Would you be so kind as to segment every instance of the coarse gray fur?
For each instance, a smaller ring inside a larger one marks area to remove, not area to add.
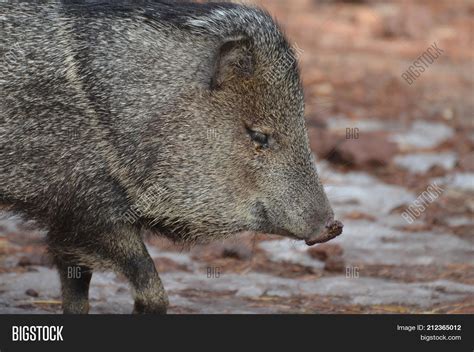
[[[222,238],[244,230],[273,233],[306,240],[317,239],[334,216],[317,174],[304,123],[304,102],[295,53],[270,15],[261,9],[232,4],[202,4],[156,1],[94,3],[88,2],[1,3],[0,72],[0,199],[3,204],[48,228],[48,246],[60,272],[64,312],[85,314],[88,310],[88,291],[92,270],[113,269],[129,278],[135,294],[135,313],[163,313],[169,301],[141,236],[145,229],[188,244]],[[81,268],[81,277],[71,277],[71,268]],[[130,219],[130,209],[140,213],[136,219]],[[150,189],[154,190],[153,197],[144,198]]]

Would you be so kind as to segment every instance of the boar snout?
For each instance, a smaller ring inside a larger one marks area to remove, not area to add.
[[[326,222],[325,227],[320,233],[305,240],[306,243],[309,247],[317,243],[321,243],[326,242],[340,235],[343,231],[343,223],[338,220],[331,219]]]

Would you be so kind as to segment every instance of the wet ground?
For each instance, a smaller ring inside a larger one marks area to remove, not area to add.
[[[473,84],[474,80],[473,21],[474,6],[469,1],[424,1],[414,5],[409,2],[352,1],[347,2],[298,0],[260,2],[279,18],[291,39],[303,50],[300,58],[305,86],[308,124],[312,147],[318,157],[319,171],[337,215],[344,223],[344,234],[326,244],[308,247],[303,243],[274,236],[243,233],[230,240],[190,249],[174,245],[163,239],[149,238],[148,246],[170,296],[171,313],[474,313],[474,165]],[[33,313],[60,312],[59,280],[43,250],[44,233],[32,224],[3,212],[0,218],[0,313]],[[91,310],[95,313],[129,313],[132,309],[130,290],[125,280],[111,273],[96,273],[91,284]],[[411,86],[401,78],[401,73],[435,41],[445,52]],[[430,185],[438,190],[436,198],[409,222],[402,214]]]

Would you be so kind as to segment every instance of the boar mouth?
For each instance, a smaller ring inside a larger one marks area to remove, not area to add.
[[[305,242],[308,246],[311,246],[318,243],[323,243],[328,241],[340,235],[343,231],[343,225],[340,221],[336,220],[335,221],[331,221],[320,235],[313,239],[306,239]]]
[[[340,235],[343,231],[343,225],[340,221],[331,219],[329,220],[324,229],[319,235],[313,238],[303,238],[281,227],[275,227],[271,222],[269,218],[267,209],[262,202],[256,202],[255,212],[258,216],[260,220],[260,231],[290,238],[297,240],[304,240],[307,245],[311,246],[318,243],[323,243],[328,241]]]

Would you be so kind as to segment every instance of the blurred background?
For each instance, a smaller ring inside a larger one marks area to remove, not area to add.
[[[325,244],[309,247],[302,243],[274,236],[243,233],[228,241],[190,248],[175,245],[161,238],[149,238],[148,245],[170,297],[170,313],[474,313],[474,43],[474,2],[469,0],[378,1],[374,0],[263,0],[243,2],[263,7],[277,18],[298,53],[306,96],[306,117],[312,148],[318,159],[318,168],[337,216],[345,225],[343,235]],[[0,313],[40,313],[61,311],[59,280],[45,252],[44,233],[29,223],[0,212]],[[132,309],[132,300],[126,280],[111,273],[94,274],[91,287],[91,311],[97,313],[129,313]]]

